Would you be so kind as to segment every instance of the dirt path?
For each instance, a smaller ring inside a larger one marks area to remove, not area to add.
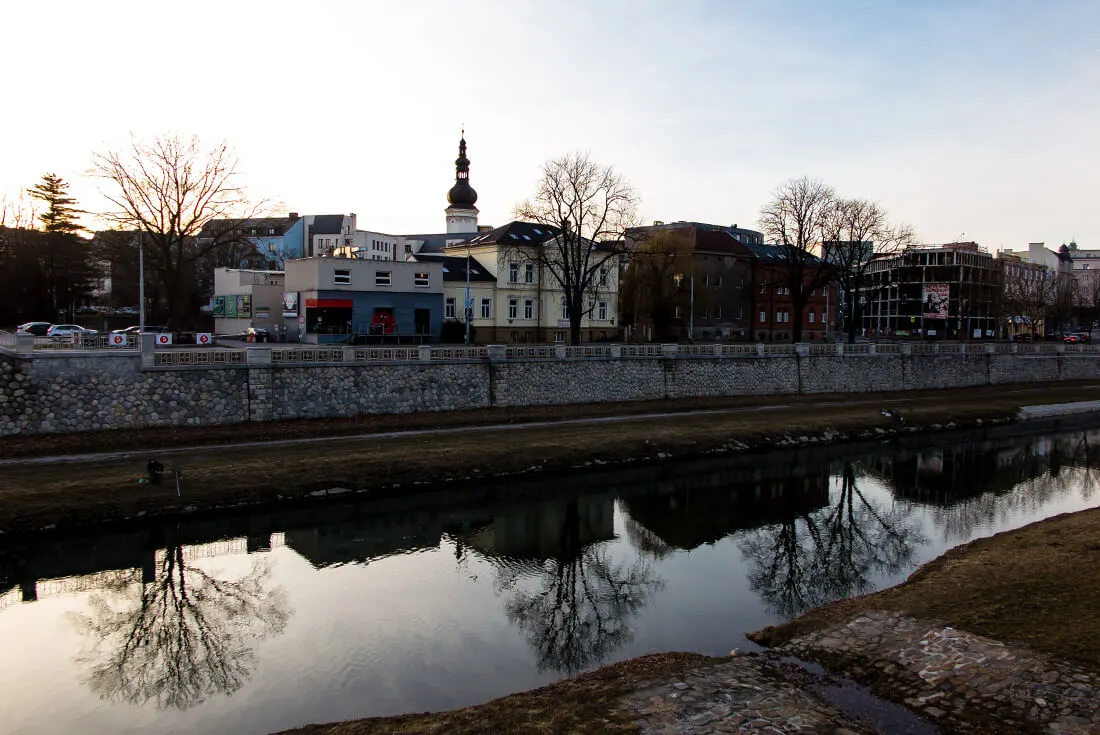
[[[172,451],[152,449],[166,437],[156,436],[150,446],[129,435],[115,434],[75,438],[100,449],[111,438],[110,452],[92,457],[53,456],[41,462],[0,466],[0,532],[27,532],[47,527],[71,527],[157,514],[162,515],[310,498],[333,488],[380,495],[416,493],[443,487],[446,482],[528,472],[564,472],[623,461],[660,461],[675,456],[691,456],[851,439],[870,438],[1010,420],[1022,405],[1076,401],[1100,397],[1100,384],[1082,384],[877,395],[744,399],[722,405],[660,403],[582,407],[589,415],[576,415],[566,408],[553,420],[544,409],[507,415],[518,423],[485,425],[486,415],[410,416],[406,427],[391,423],[385,431],[352,438],[286,435],[276,443],[235,443],[224,446],[187,446],[199,435],[182,433]],[[157,457],[169,470],[160,486],[138,484],[149,456]],[[36,450],[76,449],[59,436]],[[421,426],[428,418],[451,426]],[[181,471],[179,494],[171,471]]]

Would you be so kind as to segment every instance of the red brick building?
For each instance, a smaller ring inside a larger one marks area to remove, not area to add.
[[[753,277],[752,340],[767,342],[790,342],[794,337],[794,323],[797,318],[788,281],[789,271],[780,248],[774,245],[744,245],[753,257]],[[834,283],[830,282],[814,289],[807,300],[802,315],[802,342],[822,341],[827,335],[832,338],[833,320],[830,315],[836,312],[837,303]],[[803,280],[805,284],[813,284],[817,279],[817,267],[811,265],[806,268]]]

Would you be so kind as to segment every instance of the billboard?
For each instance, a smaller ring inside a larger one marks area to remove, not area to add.
[[[949,284],[943,283],[927,283],[923,285],[922,306],[922,316],[926,319],[946,319],[948,315],[949,293]]]
[[[282,316],[287,317],[294,317],[299,315],[299,292],[283,292],[281,296],[282,300]]]
[[[252,316],[251,295],[225,295],[223,296],[214,296],[213,303],[213,314],[215,317],[242,318],[249,318]]]

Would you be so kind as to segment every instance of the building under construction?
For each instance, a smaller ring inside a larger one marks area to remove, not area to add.
[[[863,335],[868,337],[891,336],[935,340],[950,339],[991,339],[997,336],[1003,278],[1002,264],[973,242],[909,248],[899,254],[877,256],[869,266],[864,286],[860,290]]]

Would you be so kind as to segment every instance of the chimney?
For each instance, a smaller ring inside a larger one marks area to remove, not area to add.
[[[294,221],[298,219],[299,219],[299,214],[296,212],[289,212],[287,216],[289,220]]]

